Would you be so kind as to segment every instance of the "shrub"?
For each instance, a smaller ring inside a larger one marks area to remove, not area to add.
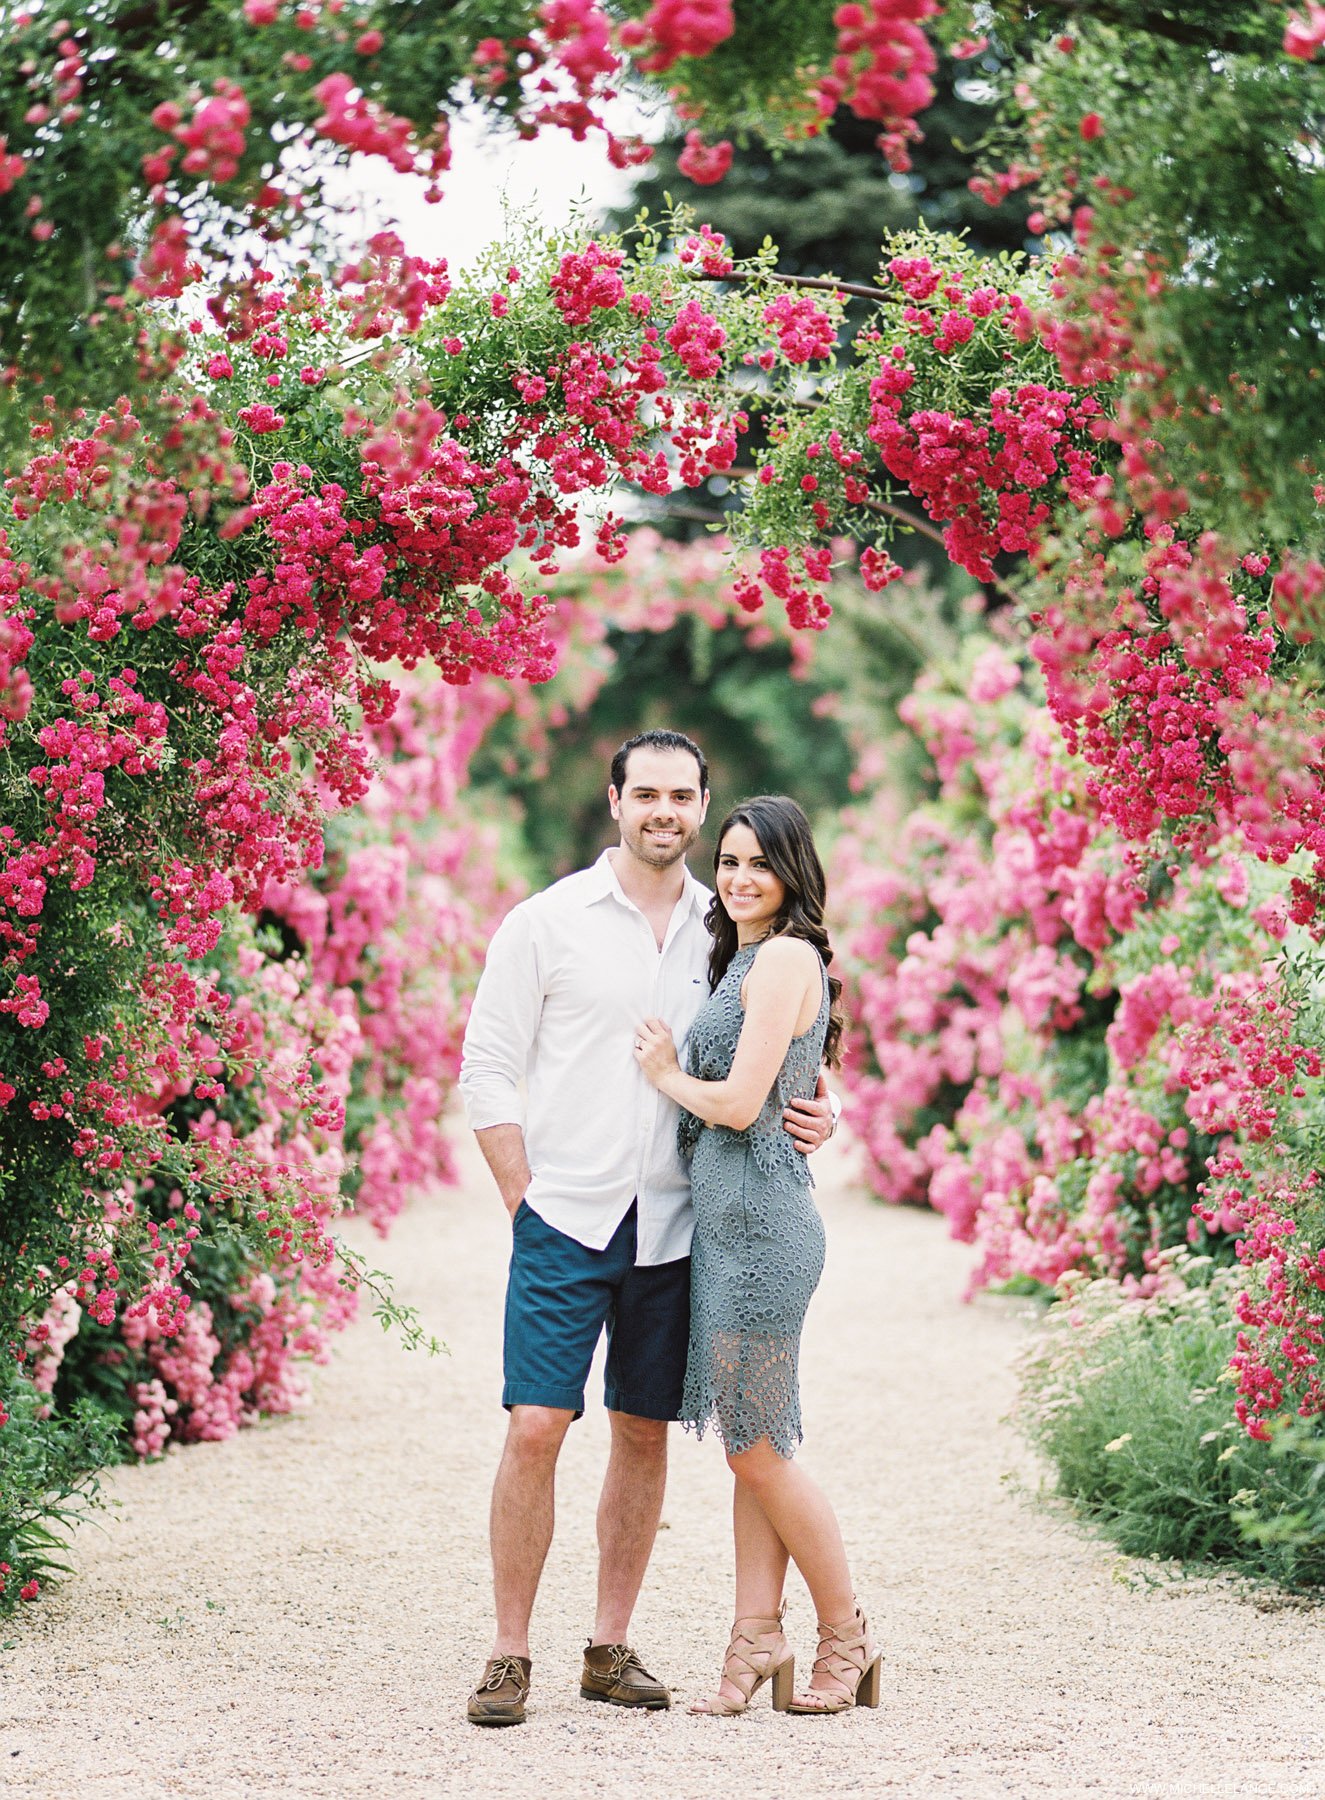
[[[1126,1553],[1194,1563],[1219,1561],[1293,1588],[1325,1584],[1325,1546],[1320,1489],[1322,1436],[1299,1424],[1282,1445],[1249,1437],[1236,1416],[1229,1359],[1239,1330],[1233,1307],[1244,1276],[1178,1252],[1166,1260],[1165,1279],[1152,1297],[1137,1301],[1112,1279],[1065,1279],[1062,1304],[1053,1307],[1022,1362],[1017,1424],[1054,1468],[1056,1490]]]
[[[64,1571],[62,1534],[77,1516],[98,1502],[97,1468],[114,1459],[115,1424],[92,1400],[82,1400],[67,1417],[51,1417],[43,1394],[6,1359],[0,1358],[0,1424],[8,1427],[0,1432],[0,1619],[39,1595],[48,1578]]]

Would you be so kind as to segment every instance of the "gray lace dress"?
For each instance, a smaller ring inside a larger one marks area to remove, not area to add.
[[[691,1276],[691,1329],[681,1420],[701,1436],[711,1423],[728,1451],[740,1453],[766,1437],[781,1456],[791,1457],[802,1438],[798,1382],[799,1341],[807,1307],[823,1270],[825,1231],[811,1195],[813,1181],[806,1159],[783,1128],[782,1113],[789,1099],[813,1095],[821,1064],[829,1013],[827,982],[813,1026],[794,1039],[757,1121],[743,1130],[705,1124],[683,1111],[678,1134],[683,1154],[690,1154],[695,1222]],[[687,1072],[703,1080],[722,1080],[730,1071],[744,1017],[739,988],[760,946],[738,949],[720,983],[698,1013],[688,1038]]]

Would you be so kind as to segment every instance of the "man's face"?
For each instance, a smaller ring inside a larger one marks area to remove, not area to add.
[[[623,789],[608,788],[612,816],[619,824],[622,844],[628,853],[649,867],[662,870],[683,859],[697,839],[707,811],[709,793],[701,790],[697,761],[689,752],[639,747],[628,756]]]

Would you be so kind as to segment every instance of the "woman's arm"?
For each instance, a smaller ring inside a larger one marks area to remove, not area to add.
[[[811,993],[821,993],[822,963],[814,946],[799,938],[775,938],[761,947],[745,980],[745,1015],[730,1073],[721,1081],[704,1081],[686,1074],[679,1066],[669,1028],[659,1020],[648,1020],[639,1030],[636,1057],[649,1079],[663,1092],[704,1122],[743,1130],[756,1120],[784,1061],[799,1018]]]

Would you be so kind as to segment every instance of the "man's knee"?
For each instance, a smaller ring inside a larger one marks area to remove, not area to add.
[[[643,1459],[665,1459],[668,1437],[668,1422],[610,1410],[608,1415],[614,1444]]]
[[[538,1461],[554,1461],[574,1416],[572,1410],[525,1404],[512,1406],[509,1413],[507,1444],[509,1451],[523,1459]]]

